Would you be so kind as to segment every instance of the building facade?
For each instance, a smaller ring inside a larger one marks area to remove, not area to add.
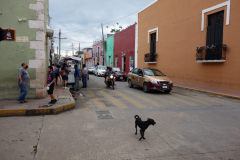
[[[93,57],[92,55],[93,64],[94,66],[98,64],[100,65],[104,65],[104,52],[102,52],[107,50],[104,49],[103,51],[103,47],[104,45],[105,47],[105,43],[103,46],[103,44],[102,40],[98,40],[93,42],[93,48],[92,46],[93,52]]]
[[[85,48],[82,50],[83,52],[84,63],[87,65],[85,66],[92,66],[92,50],[94,49],[90,48]]]
[[[113,68],[114,64],[114,60],[113,62],[114,56],[113,58],[114,54],[114,35],[112,35],[112,36],[106,39],[106,65],[108,66],[112,66]]]
[[[118,33],[117,32],[114,36],[114,65],[115,67],[119,67],[123,70],[128,73],[130,69],[130,66],[135,67],[135,55],[136,49],[135,49],[137,41],[136,40],[136,29],[137,25],[136,23],[132,25]]]
[[[17,83],[18,70],[21,66],[21,63],[26,62],[30,68],[27,70],[30,76],[30,83],[27,98],[42,98],[46,96],[46,90],[44,87],[44,83],[46,82],[47,66],[51,64],[50,55],[54,52],[52,46],[51,40],[53,35],[53,32],[49,26],[49,0],[27,0],[17,1],[11,2],[7,0],[1,0],[0,3],[1,8],[0,21],[0,28],[5,29],[7,32],[6,40],[0,42],[0,52],[1,56],[0,71],[1,75],[0,80],[1,81],[0,86],[1,93],[0,94],[0,99],[17,99],[19,96],[20,90]]]
[[[239,18],[240,0],[196,0],[189,2],[189,0],[180,0],[163,1],[157,0],[138,13],[138,67],[149,67],[159,69],[175,82],[180,83],[206,87],[219,89],[236,92],[240,92],[240,76],[239,71],[240,65],[239,61],[240,57],[239,37],[240,33],[240,23]],[[201,47],[197,52],[196,47]],[[186,10],[186,5],[188,6]]]

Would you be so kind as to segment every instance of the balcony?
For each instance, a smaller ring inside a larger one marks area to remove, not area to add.
[[[144,62],[150,64],[156,64],[157,62],[157,53],[146,53],[144,56]]]
[[[215,49],[206,49],[206,47],[204,46],[202,47],[203,49],[197,51],[196,56],[196,62],[201,63],[219,62],[225,62],[226,60],[226,52],[227,48],[225,44],[220,44],[222,45],[217,45],[216,44]]]

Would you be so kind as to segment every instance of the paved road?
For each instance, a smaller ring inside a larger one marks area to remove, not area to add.
[[[83,160],[94,159],[124,160],[161,159],[165,160],[172,159],[180,160],[182,159],[193,160],[218,159],[235,160],[240,159],[240,100],[233,99],[186,90],[182,89],[176,88],[169,94],[158,92],[145,94],[140,87],[128,88],[127,82],[117,82],[116,90],[106,89],[102,77],[96,77],[91,75],[88,84],[88,88],[75,93],[76,105],[75,109],[56,115],[29,117],[10,117],[0,118],[0,160],[22,160],[34,159],[37,160],[43,159],[50,160]],[[144,121],[148,118],[153,118],[156,122],[156,126],[150,126],[145,133],[146,140],[139,141],[140,135],[135,135],[134,117],[137,113]],[[81,92],[84,96],[78,96]]]

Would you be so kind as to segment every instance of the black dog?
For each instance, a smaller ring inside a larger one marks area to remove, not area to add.
[[[157,123],[152,119],[148,118],[148,120],[146,121],[142,121],[140,117],[137,115],[135,115],[135,120],[136,118],[135,123],[136,132],[135,135],[137,135],[137,125],[140,129],[141,138],[140,137],[139,141],[142,139],[145,139],[144,134],[145,130],[150,126],[148,125],[154,125]]]

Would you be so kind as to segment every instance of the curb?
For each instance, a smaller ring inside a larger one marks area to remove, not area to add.
[[[10,110],[0,110],[0,117],[18,116],[28,116],[45,115],[52,115],[60,113],[64,111],[65,111],[75,108],[75,101],[73,97],[72,96],[71,92],[69,90],[71,97],[71,98],[73,101],[73,103],[72,103],[55,108],[49,108],[33,109],[26,109]]]
[[[235,96],[224,94],[213,92],[203,90],[190,88],[186,87],[176,86],[174,84],[174,87],[178,87],[179,88],[191,90],[205,93],[216,95],[218,95],[230,98],[239,99],[240,99],[240,97],[236,96]]]

